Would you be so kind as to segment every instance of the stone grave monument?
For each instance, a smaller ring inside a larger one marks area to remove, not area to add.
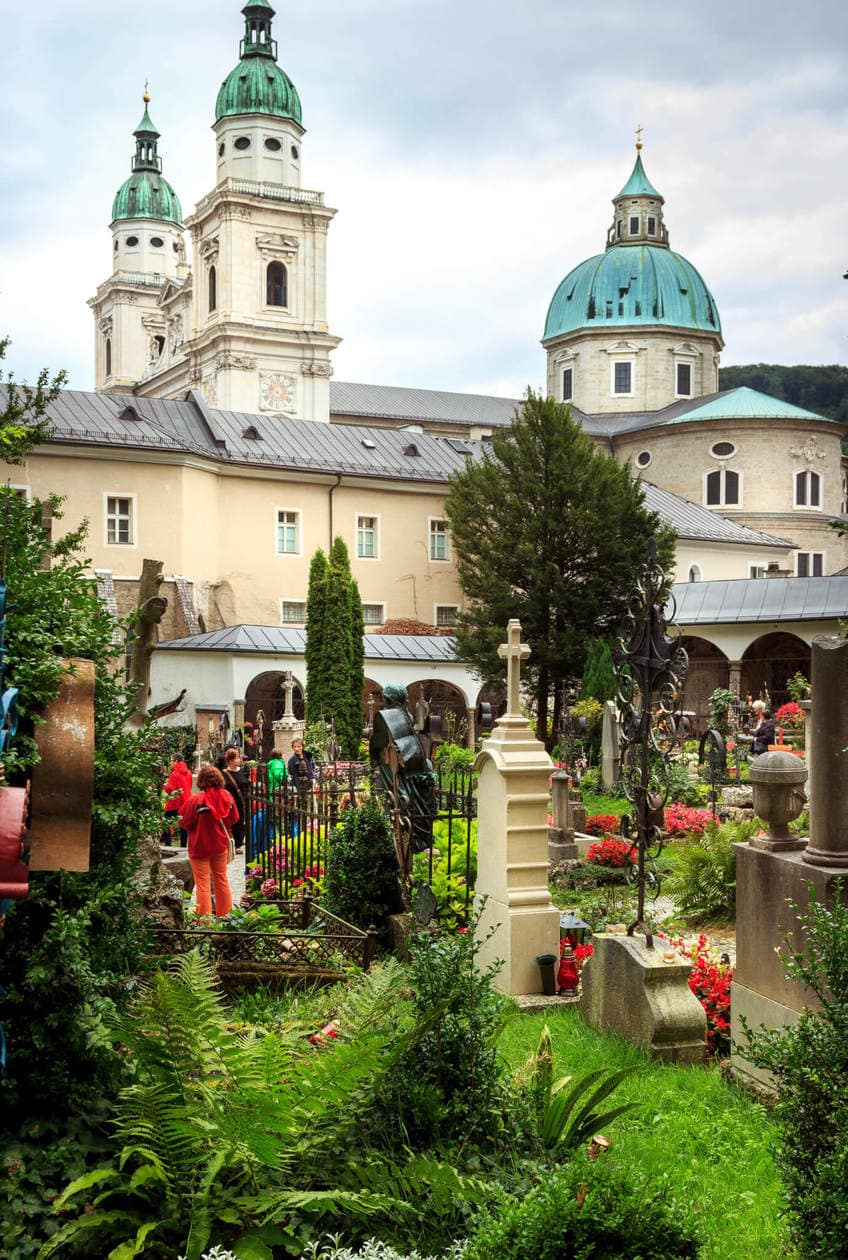
[[[478,962],[484,969],[500,958],[504,964],[494,982],[499,988],[512,995],[541,993],[542,983],[536,956],[559,953],[559,910],[553,905],[548,886],[548,855],[547,832],[548,784],[554,766],[542,743],[538,741],[520,709],[520,661],[530,656],[530,649],[522,643],[520,622],[514,619],[508,623],[507,641],[498,651],[507,662],[507,707],[477,758],[478,784],[478,865],[475,905],[480,915],[477,931],[482,943]]]
[[[282,718],[272,721],[272,728],[274,737],[273,756],[286,761],[292,756],[293,742],[296,737],[302,737],[305,729],[305,722],[295,717],[293,706],[293,697],[295,685],[291,671],[287,671],[284,675],[283,687],[285,699],[284,704],[284,712]]]
[[[615,701],[609,700],[604,703],[602,723],[601,758],[601,785],[608,792],[621,776],[621,736],[619,714]]]

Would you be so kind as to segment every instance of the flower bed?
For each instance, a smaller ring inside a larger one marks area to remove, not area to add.
[[[598,836],[614,835],[620,832],[621,818],[613,814],[599,814],[587,817],[585,826],[587,834]]]
[[[707,1041],[708,1053],[713,1057],[728,1057],[731,1047],[731,985],[733,977],[733,967],[728,963],[722,963],[716,959],[716,951],[710,947],[707,936],[700,933],[696,942],[687,944],[682,938],[669,938],[669,944],[692,962],[689,983],[690,989],[702,1004],[707,1018]]]
[[[690,807],[677,803],[673,803],[664,810],[664,826],[666,835],[670,837],[683,836],[689,834],[702,835],[709,823],[713,821],[713,816],[710,810]]]
[[[605,836],[602,841],[593,843],[588,849],[586,855],[586,862],[591,865],[613,868],[624,868],[630,863],[634,863],[638,860],[636,849],[626,841],[616,836]]]

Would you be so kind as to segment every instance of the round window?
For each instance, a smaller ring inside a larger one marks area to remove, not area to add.
[[[251,141],[249,137],[241,136],[234,141],[234,148],[241,151],[246,150],[250,147]]]
[[[636,463],[639,468],[646,468],[651,462],[651,455],[649,451],[641,451],[636,458]]]
[[[269,151],[276,152],[280,151],[282,147],[281,143],[278,139],[271,137],[265,139],[264,144]]]
[[[292,145],[291,155],[294,160],[299,160],[299,150],[296,145]]]
[[[136,247],[139,243],[138,237],[134,236],[130,236],[126,238],[126,243],[127,247]]]
[[[164,240],[160,237],[156,236],[150,238],[150,245],[155,248],[160,248],[164,246]]]
[[[714,443],[711,449],[711,455],[716,458],[726,458],[732,456],[736,450],[735,444],[725,441]]]

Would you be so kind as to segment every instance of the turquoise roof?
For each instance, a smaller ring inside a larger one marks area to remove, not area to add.
[[[160,134],[150,118],[149,112],[146,103],[144,113],[141,121],[133,134],[137,136],[142,135],[149,135],[159,139]]]
[[[180,202],[172,186],[157,171],[143,170],[132,174],[119,189],[112,206],[112,220],[147,218],[181,225],[182,219]]]
[[[627,182],[614,200],[615,201],[623,197],[645,195],[656,197],[662,200],[661,196],[653,186],[648,179],[643,166],[640,153],[638,154],[630,176]]]
[[[579,330],[629,326],[672,326],[722,334],[716,302],[696,268],[683,257],[665,248],[648,244],[611,246],[605,253],[584,261],[569,273],[556,290],[547,314],[544,339]]]
[[[227,77],[220,88],[216,102],[215,118],[217,122],[224,117],[248,114],[261,114],[293,119],[297,124],[302,124],[302,108],[298,93],[292,82],[275,61],[267,56],[244,57]]]
[[[739,387],[720,394],[709,401],[672,419],[667,423],[680,423],[692,420],[729,420],[759,418],[782,418],[823,420],[827,418],[748,387]]]

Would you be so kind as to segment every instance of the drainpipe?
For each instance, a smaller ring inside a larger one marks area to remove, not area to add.
[[[332,546],[334,537],[334,506],[333,497],[342,480],[342,473],[336,474],[336,481],[329,491],[329,550]]]

